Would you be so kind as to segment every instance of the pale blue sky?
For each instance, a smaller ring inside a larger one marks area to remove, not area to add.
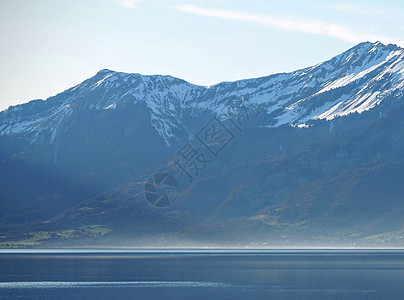
[[[237,0],[53,0],[0,0],[0,33],[1,37],[0,52],[0,109],[30,100],[52,96],[92,76],[101,69],[107,68],[118,71],[146,74],[170,74],[196,84],[208,85],[220,82],[268,75],[273,73],[291,71],[326,60],[362,41],[380,41],[404,46],[404,5],[402,1],[291,1]]]

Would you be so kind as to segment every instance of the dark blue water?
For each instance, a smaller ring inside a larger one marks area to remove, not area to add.
[[[12,252],[2,250],[0,254],[0,299],[194,299],[362,299],[404,299],[404,251],[398,250],[381,251],[377,250],[333,250],[227,251],[223,250],[209,251],[154,251],[150,250],[132,251],[102,251],[98,250],[76,251],[67,250],[49,251],[26,251]]]

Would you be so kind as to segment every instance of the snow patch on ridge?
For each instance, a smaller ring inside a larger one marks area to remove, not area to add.
[[[265,116],[260,126],[275,127],[287,124],[300,127],[310,120],[321,119],[331,120],[339,116],[344,116],[354,112],[361,113],[375,107],[390,95],[401,93],[404,86],[404,50],[392,45],[386,46],[379,43],[363,43],[327,61],[308,68],[289,73],[282,73],[260,78],[221,83],[207,87],[194,85],[170,76],[155,75],[147,76],[103,70],[93,77],[58,95],[47,100],[14,107],[0,113],[0,135],[31,134],[33,142],[43,132],[50,132],[49,142],[53,143],[57,138],[59,125],[75,110],[105,110],[124,109],[128,104],[145,105],[150,113],[151,124],[168,145],[183,122],[184,112],[189,110],[196,118],[206,113],[222,116],[227,102],[231,99],[244,97],[249,100],[246,104],[251,110],[258,107]]]

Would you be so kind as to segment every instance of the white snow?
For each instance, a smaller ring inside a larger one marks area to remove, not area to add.
[[[206,87],[193,85],[168,76],[146,76],[114,72],[106,72],[101,80],[90,79],[70,89],[66,95],[62,94],[58,95],[43,111],[32,114],[26,113],[24,105],[13,107],[0,113],[0,135],[6,135],[24,133],[32,134],[32,141],[43,131],[50,132],[50,142],[54,142],[57,136],[57,129],[64,119],[68,117],[77,106],[83,109],[112,110],[122,103],[144,103],[150,111],[152,125],[169,146],[176,128],[182,123],[183,113],[187,108],[197,115],[207,112],[212,112],[219,116],[223,115],[225,103],[233,97],[247,97],[251,108],[259,106],[262,113],[267,114],[265,127],[269,124],[273,127],[287,124],[301,128],[306,127],[306,122],[315,119],[331,120],[336,117],[356,112],[361,113],[375,107],[393,93],[401,93],[404,86],[404,54],[402,49],[389,50],[381,44],[372,44],[368,43],[344,53],[330,60],[308,68],[289,73],[283,73],[261,78],[222,83]],[[88,102],[84,99],[95,99]]]

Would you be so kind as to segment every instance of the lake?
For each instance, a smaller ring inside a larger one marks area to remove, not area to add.
[[[0,250],[0,299],[169,299],[367,299],[404,299],[404,250],[399,250],[65,250]]]

